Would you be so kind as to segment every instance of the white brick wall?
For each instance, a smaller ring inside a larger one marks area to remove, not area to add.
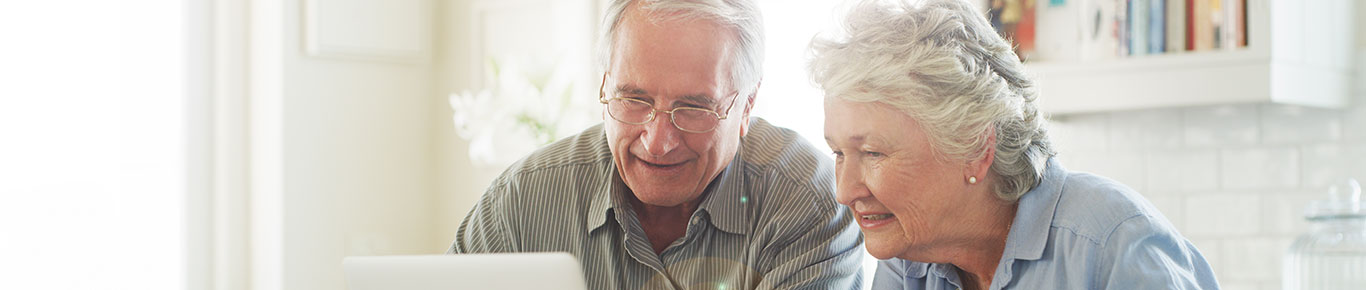
[[[1308,229],[1303,217],[1304,205],[1326,195],[1326,186],[1349,176],[1366,183],[1366,81],[1348,109],[1333,110],[1262,104],[1225,105],[1064,116],[1054,119],[1050,132],[1061,153],[1059,159],[1071,170],[1091,172],[1118,180],[1140,191],[1185,235],[1193,241],[1215,268],[1215,272],[1225,289],[1280,290],[1281,263],[1284,254],[1295,237]]]

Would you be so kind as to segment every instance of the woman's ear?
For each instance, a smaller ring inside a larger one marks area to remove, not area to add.
[[[989,169],[993,163],[996,144],[995,129],[993,125],[983,132],[986,141],[983,143],[982,154],[967,164],[965,180],[971,184],[977,183],[984,179],[989,173]]]

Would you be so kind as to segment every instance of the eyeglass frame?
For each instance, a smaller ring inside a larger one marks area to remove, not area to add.
[[[645,121],[638,123],[628,122],[620,119],[612,114],[609,106],[606,113],[613,119],[620,122],[633,125],[643,125],[652,122],[657,116],[656,112],[662,112],[670,115],[669,121],[673,126],[681,131],[691,133],[706,133],[711,132],[720,127],[720,121],[727,119],[731,110],[733,110],[735,104],[738,100],[740,91],[738,89],[733,95],[732,101],[726,108],[726,115],[722,115],[714,110],[702,108],[684,107],[679,107],[668,110],[658,110],[651,104],[637,99],[617,97],[609,99],[605,98],[605,85],[608,74],[604,72],[599,91],[599,101],[606,106],[610,101],[618,99],[625,101],[636,102],[644,104],[650,107],[650,111]],[[717,119],[717,123],[708,130],[700,131],[690,130],[682,128],[677,122],[675,112],[680,109],[706,112],[711,114]]]

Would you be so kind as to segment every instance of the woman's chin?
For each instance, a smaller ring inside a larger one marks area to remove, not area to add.
[[[870,255],[878,259],[883,260],[895,258],[904,252],[904,248],[900,246],[896,242],[883,240],[881,239],[869,238],[865,235],[865,249]]]

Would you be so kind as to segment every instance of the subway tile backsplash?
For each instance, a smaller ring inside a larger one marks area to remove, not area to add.
[[[1207,256],[1225,289],[1280,289],[1280,273],[1282,257],[1295,237],[1308,229],[1302,216],[1304,208],[1310,201],[1325,198],[1328,184],[1350,177],[1366,183],[1366,90],[1358,90],[1349,108],[1337,110],[1266,104],[1238,104],[1062,116],[1052,119],[1052,137],[1060,153],[1059,158],[1069,169],[1100,174],[1120,181],[1142,193]]]
[[[1326,109],[1287,105],[1261,105],[1261,135],[1263,144],[1295,144],[1336,141],[1340,139],[1342,131],[1340,117],[1340,110]]]
[[[1182,129],[1186,147],[1191,148],[1227,146],[1240,146],[1255,145],[1260,138],[1259,121],[1259,113],[1256,105],[1228,105],[1190,108],[1181,110],[1184,122]]]

